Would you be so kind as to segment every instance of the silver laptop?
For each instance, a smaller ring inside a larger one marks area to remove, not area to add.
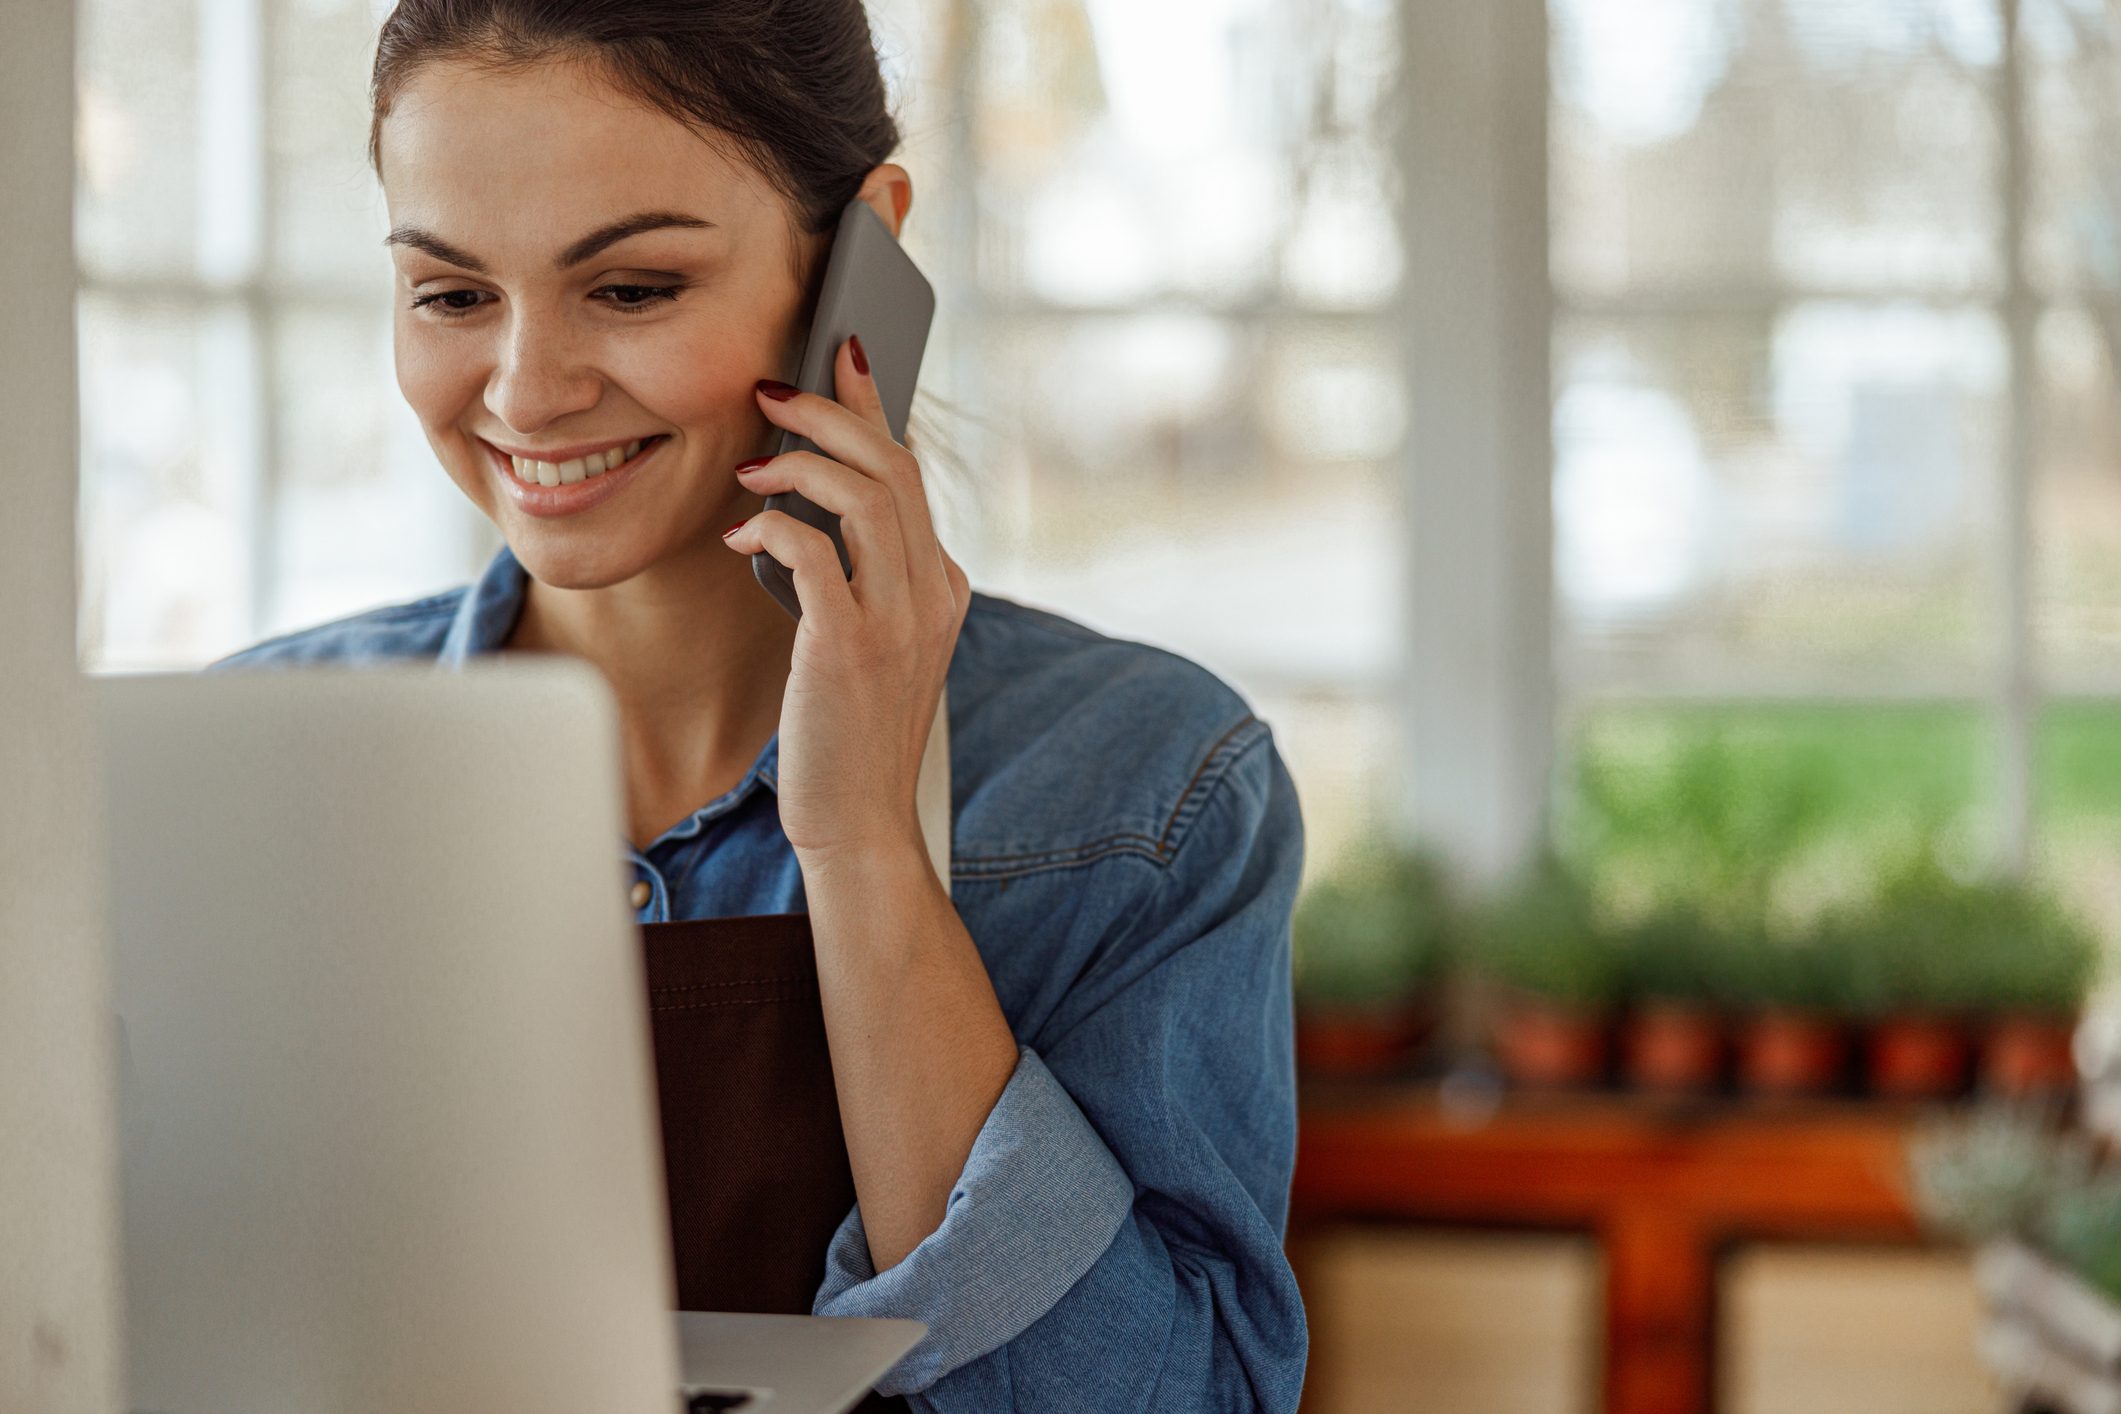
[[[925,1331],[919,1322],[672,1313],[673,1283],[640,952],[625,894],[616,718],[606,687],[587,665],[555,658],[473,664],[454,673],[414,664],[98,678],[93,685],[104,743],[114,993],[119,1025],[119,1107],[130,1406],[157,1414],[655,1411],[685,1407],[828,1414],[850,1407]]]

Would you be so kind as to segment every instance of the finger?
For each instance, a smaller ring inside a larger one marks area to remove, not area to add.
[[[746,489],[763,496],[792,490],[840,517],[840,532],[847,544],[856,601],[889,612],[901,612],[910,597],[906,541],[894,493],[881,482],[819,454],[799,449],[774,456],[755,466],[740,466],[737,473]]]
[[[754,397],[769,421],[805,437],[827,456],[877,478],[895,490],[920,494],[920,470],[912,453],[892,438],[879,409],[875,420],[830,398],[796,389],[781,398],[760,390]],[[843,347],[838,357],[845,368],[835,371],[839,387],[864,376],[853,372],[849,351]],[[919,509],[924,520],[926,511],[924,498]]]
[[[908,552],[907,575],[910,593],[925,599],[948,592],[947,577],[928,573],[927,558],[914,548],[937,540],[918,457],[912,461],[913,474],[906,485],[894,488],[899,494],[898,506]],[[871,363],[857,333],[852,333],[842,346],[835,364],[836,389],[843,403],[869,417],[889,435],[889,421],[876,379],[877,370]],[[893,445],[911,456],[910,451],[894,440]]]
[[[842,346],[835,361],[835,398],[890,437],[891,430],[873,368],[868,362],[867,351],[856,334],[851,334]]]
[[[723,534],[724,543],[741,554],[765,552],[790,570],[805,618],[815,615],[824,624],[844,624],[853,618],[856,609],[849,582],[842,569],[837,551],[826,533],[777,510],[761,511]]]
[[[797,390],[784,399],[761,393],[758,400],[769,419],[808,438],[831,458],[877,478],[894,492],[906,550],[907,578],[912,594],[925,601],[946,592],[946,580],[928,566],[929,557],[916,548],[935,541],[935,534],[918,461],[909,450],[891,438],[872,367],[865,372],[855,361],[856,339],[852,336],[838,348],[835,364],[835,390],[854,406]],[[856,408],[872,409],[873,420]],[[837,442],[830,439],[843,435],[848,440]]]

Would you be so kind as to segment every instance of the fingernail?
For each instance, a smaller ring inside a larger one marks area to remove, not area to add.
[[[869,366],[865,353],[858,335],[850,334],[850,342],[852,359],[857,371],[865,376],[869,374]]]
[[[747,522],[741,521],[732,525],[722,533],[722,538],[726,539],[738,530]]]
[[[777,400],[785,401],[795,396],[800,391],[796,387],[777,380],[769,379],[760,379],[757,383],[758,391]]]
[[[745,461],[738,464],[733,468],[734,472],[741,474],[761,468],[770,462],[772,458],[768,456],[760,456]]]

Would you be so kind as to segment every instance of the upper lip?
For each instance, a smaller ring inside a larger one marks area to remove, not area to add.
[[[507,455],[533,461],[543,461],[557,464],[638,441],[644,443],[661,434],[649,434],[637,437],[631,436],[577,444],[567,447],[542,450],[530,450],[511,447],[483,438],[491,446]]]

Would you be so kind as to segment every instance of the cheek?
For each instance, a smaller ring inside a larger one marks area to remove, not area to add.
[[[402,313],[394,325],[394,359],[398,386],[407,403],[431,432],[459,416],[468,397],[474,396],[479,385],[476,362],[462,346],[452,350],[436,331],[422,327]]]
[[[757,410],[751,389],[759,378],[777,376],[774,359],[752,340],[721,327],[698,331],[673,321],[665,327],[610,342],[602,361],[610,379],[643,409],[674,424],[695,429],[727,424],[732,415],[765,421]]]

